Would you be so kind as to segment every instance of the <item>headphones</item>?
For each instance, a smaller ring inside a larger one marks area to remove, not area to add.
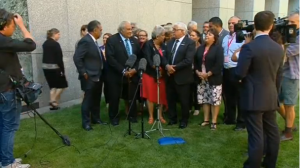
[[[3,30],[7,23],[7,21],[9,14],[10,13],[6,12],[3,17],[0,17],[0,30]]]

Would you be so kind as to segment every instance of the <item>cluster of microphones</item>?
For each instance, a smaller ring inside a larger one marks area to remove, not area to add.
[[[126,69],[124,70],[126,71],[133,67],[137,59],[137,56],[133,54],[132,55],[131,54],[125,64]],[[145,58],[141,58],[139,62],[138,69],[138,71],[141,78],[143,74],[146,70],[147,62]],[[153,65],[155,66],[157,73],[159,73],[159,69],[161,61],[160,58],[161,57],[157,54],[156,53],[153,57]],[[159,74],[156,75],[159,77]]]

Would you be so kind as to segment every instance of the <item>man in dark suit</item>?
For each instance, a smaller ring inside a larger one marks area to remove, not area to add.
[[[207,21],[205,21],[203,25],[202,33],[203,31],[202,35],[201,33],[200,42],[202,44],[206,43],[205,42],[206,35],[209,29],[209,22]]]
[[[222,45],[222,42],[225,36],[229,34],[229,31],[228,31],[224,29],[223,30],[223,26],[222,28],[223,24],[222,20],[218,17],[214,17],[210,19],[209,22],[209,28],[212,29],[216,29],[219,33],[219,37],[218,41],[219,45]]]
[[[276,115],[275,110],[279,109],[278,92],[280,86],[281,70],[284,52],[281,46],[275,42],[268,36],[269,32],[272,28],[274,19],[274,14],[269,11],[263,11],[256,14],[254,18],[254,25],[256,29],[256,35],[253,41],[243,46],[240,53],[236,70],[236,74],[240,80],[242,78],[241,95],[241,103],[240,101],[241,108],[244,112],[246,126],[248,133],[248,152],[249,158],[244,164],[244,168],[249,168],[260,167],[263,155],[264,145],[264,133],[266,140],[266,154],[264,160],[265,166],[269,168],[275,168],[279,149],[280,138],[278,126],[276,122]]]
[[[102,81],[101,77],[103,68],[103,54],[100,50],[97,41],[101,37],[102,31],[102,27],[99,21],[94,20],[89,23],[87,28],[89,33],[82,38],[78,43],[73,59],[79,73],[81,82],[85,83],[83,88],[85,93],[83,100],[81,109],[82,113],[82,127],[88,131],[92,130],[90,123],[103,125],[107,124],[100,120],[100,105],[102,90]]]
[[[163,60],[162,64],[168,72],[166,80],[167,99],[168,103],[169,111],[169,120],[170,118],[169,125],[177,124],[176,100],[179,99],[181,106],[182,118],[180,122],[179,128],[183,129],[187,127],[189,115],[189,109],[190,101],[189,103],[190,89],[190,85],[193,81],[192,65],[195,52],[195,42],[186,35],[187,31],[187,26],[183,23],[179,22],[173,25],[173,32],[174,38],[168,42],[167,47],[166,56]]]
[[[129,21],[123,21],[119,26],[117,33],[108,38],[105,51],[109,70],[107,73],[109,86],[110,95],[109,104],[109,115],[112,125],[115,126],[119,125],[119,120],[118,116],[119,104],[120,96],[125,100],[128,100],[128,103],[134,102],[129,112],[128,113],[129,117],[128,118],[131,122],[135,123],[137,122],[136,115],[137,117],[136,105],[134,97],[134,94],[138,84],[138,77],[136,73],[138,68],[138,58],[133,68],[126,71],[124,70],[126,69],[125,64],[129,57],[133,55],[133,54],[139,57],[140,53],[140,46],[138,40],[132,36],[132,27]]]

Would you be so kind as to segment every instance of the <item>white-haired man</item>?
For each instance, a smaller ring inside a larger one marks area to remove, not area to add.
[[[197,30],[197,22],[193,21],[190,21],[187,26],[188,32],[195,30]]]
[[[124,21],[120,23],[117,33],[108,38],[106,45],[106,56],[108,65],[108,69],[107,76],[109,76],[108,81],[108,88],[110,92],[109,97],[109,115],[112,125],[115,126],[119,125],[118,113],[120,96],[125,100],[135,102],[134,97],[134,93],[138,83],[138,76],[136,75],[140,51],[140,46],[138,40],[132,36],[132,27],[131,23],[127,21]],[[129,71],[125,71],[125,64],[128,58],[134,54],[138,57],[135,64],[134,68],[130,69]],[[136,105],[134,102],[131,109],[129,112],[129,118],[133,123],[137,123],[136,117],[137,113],[136,109]]]
[[[193,81],[192,65],[195,52],[195,42],[186,36],[187,32],[187,26],[183,23],[179,22],[174,24],[173,29],[173,34],[174,38],[170,40],[167,44],[166,57],[164,57],[162,65],[164,66],[168,73],[166,80],[167,99],[168,103],[169,111],[169,120],[170,118],[169,125],[177,124],[177,120],[176,103],[177,99],[179,99],[181,106],[182,118],[180,122],[179,128],[183,129],[187,127],[188,120],[189,116],[189,109],[190,101],[189,103],[190,89],[190,85]]]

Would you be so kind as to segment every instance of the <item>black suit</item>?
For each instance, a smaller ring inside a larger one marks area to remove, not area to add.
[[[182,118],[181,122],[185,124],[188,122],[190,104],[189,100],[190,94],[190,85],[194,80],[192,71],[192,67],[193,59],[195,52],[195,42],[186,36],[185,36],[179,46],[174,56],[174,63],[171,52],[175,42],[175,39],[170,40],[167,45],[166,56],[163,60],[163,66],[165,69],[167,64],[171,65],[175,65],[175,73],[170,75],[166,77],[166,82],[167,98],[169,110],[169,116],[170,122],[177,122],[176,101],[178,98],[181,104]]]
[[[223,49],[221,45],[215,44],[210,47],[205,58],[205,64],[206,72],[207,72],[211,71],[213,75],[208,78],[208,81],[210,85],[221,85],[222,83],[222,72],[224,59],[223,54]],[[202,45],[197,49],[196,54],[194,59],[195,70],[197,70],[201,72],[202,70],[203,55],[205,50],[205,45]],[[197,83],[199,83],[202,81],[201,80],[198,76],[196,79]]]
[[[133,100],[134,94],[138,84],[138,75],[136,74],[131,78],[129,79],[123,75],[123,71],[126,67],[125,68],[125,64],[129,57],[126,50],[124,43],[119,33],[117,33],[108,38],[106,45],[106,55],[108,66],[109,71],[107,72],[108,80],[107,78],[108,84],[108,88],[110,92],[109,99],[109,113],[110,119],[118,122],[118,116],[117,116],[119,108],[119,101],[120,97],[131,102],[135,102],[136,99]],[[140,51],[140,47],[139,43],[137,39],[133,37],[129,38],[130,44],[132,48],[132,54],[136,54],[137,58],[134,68],[138,71],[138,66]],[[136,103],[133,104],[131,109],[129,112],[129,116],[132,118],[136,118],[137,113],[136,108]]]
[[[278,95],[278,91],[280,87],[281,70],[284,53],[282,47],[271,39],[268,35],[257,36],[252,42],[243,46],[241,50],[236,71],[236,75],[242,80],[241,93],[241,100],[240,104],[241,110],[245,111],[245,120],[248,133],[248,138],[249,148],[248,150],[249,156],[248,160],[243,164],[245,168],[260,167],[261,161],[263,156],[264,142],[264,133],[267,139],[266,146],[266,155],[265,159],[266,167],[271,168],[275,168],[279,149],[279,132],[276,120],[276,115],[275,110],[277,110],[279,106]]]
[[[103,66],[103,58],[102,54],[94,40],[90,34],[85,35],[78,43],[73,59],[79,73],[81,82],[85,84],[83,89],[85,93],[81,108],[82,114],[82,122],[83,128],[90,124],[90,115],[92,122],[100,121],[100,105],[102,90],[102,82],[101,77]],[[88,76],[87,80],[82,76],[86,73]]]

